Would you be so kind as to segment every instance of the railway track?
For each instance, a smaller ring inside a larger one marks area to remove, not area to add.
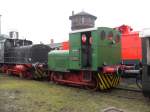
[[[129,99],[141,100],[141,99],[145,98],[143,95],[142,90],[136,89],[126,88],[116,87],[118,88],[114,88],[114,92],[115,90],[118,91],[120,93],[121,90],[121,94],[116,94],[117,98],[118,97]]]

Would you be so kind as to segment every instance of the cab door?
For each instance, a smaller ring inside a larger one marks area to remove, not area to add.
[[[91,44],[91,40],[92,42],[91,38],[92,40],[91,33],[92,32],[85,32],[81,33],[81,44],[82,42],[81,47],[81,54],[82,52],[81,56],[82,64],[82,68],[90,68],[92,64],[92,55],[91,51],[92,53]]]

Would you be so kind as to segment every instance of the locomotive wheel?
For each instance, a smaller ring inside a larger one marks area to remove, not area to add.
[[[92,80],[92,82],[93,86],[85,86],[85,88],[92,91],[96,91],[98,88],[98,81],[97,77],[93,75]]]

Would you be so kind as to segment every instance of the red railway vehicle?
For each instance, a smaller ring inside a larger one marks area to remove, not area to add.
[[[69,50],[69,42],[67,41],[63,42],[62,43],[62,50]]]
[[[126,25],[122,25],[122,26],[115,28],[118,29],[121,33],[121,52],[122,60],[123,64],[137,64],[141,62],[142,58],[142,51],[141,42],[141,38],[139,37],[139,33],[140,32],[134,31],[133,30],[130,26]]]

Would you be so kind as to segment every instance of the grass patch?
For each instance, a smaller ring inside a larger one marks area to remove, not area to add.
[[[137,94],[138,99],[128,99],[124,97],[117,97],[120,95],[127,96],[131,96],[131,93],[124,91],[117,90],[113,90],[109,92],[91,92],[87,90],[76,88],[58,85],[52,83],[46,82],[42,82],[30,80],[22,80],[17,78],[4,76],[0,76],[0,112],[100,112],[104,109],[108,107],[115,107],[120,108],[126,111],[127,112],[150,112],[150,102],[146,101],[148,100],[141,95],[143,94]]]

